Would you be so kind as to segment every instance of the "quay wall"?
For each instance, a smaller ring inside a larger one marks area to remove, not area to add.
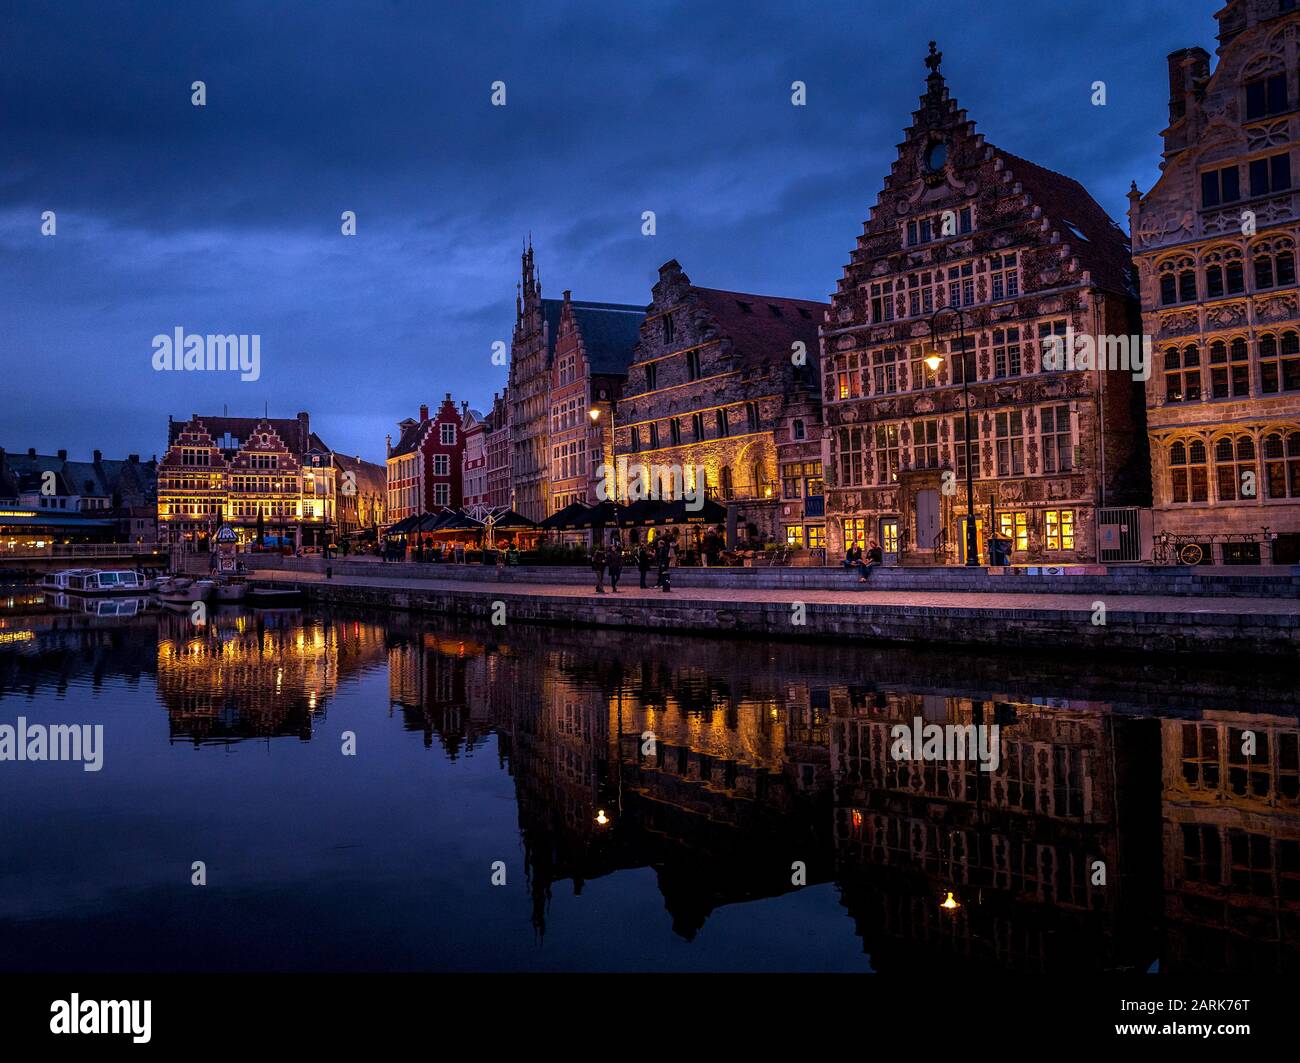
[[[965,591],[973,593],[1128,595],[1283,598],[1300,600],[1300,566],[1282,566],[1227,568],[1220,566],[1097,566],[1080,566],[1065,575],[1032,574],[1020,567],[1007,570],[947,566],[930,568],[888,567],[875,570],[870,579],[870,589],[885,591]],[[674,588],[787,589],[855,590],[858,585],[857,572],[840,568],[688,568],[673,568]],[[495,566],[403,562],[387,563],[377,560],[298,558],[275,555],[256,555],[256,568],[322,574],[328,564],[335,574],[429,580],[480,581],[497,585],[499,581]],[[585,566],[521,566],[502,569],[505,580],[519,584],[531,583],[592,585],[593,573]],[[623,581],[631,586],[639,580],[636,568],[624,568]]]
[[[336,580],[296,579],[289,573],[271,578],[264,571],[258,581],[274,586],[298,586],[314,601],[479,619],[491,623],[495,612],[506,624],[522,622],[557,626],[604,627],[705,635],[723,634],[808,640],[974,646],[1016,654],[1039,652],[1092,654],[1223,655],[1266,658],[1282,663],[1300,661],[1300,615],[1233,611],[1127,611],[1117,605],[1107,611],[1105,625],[1094,625],[1089,608],[1051,609],[917,606],[901,604],[803,604],[803,624],[794,623],[794,603],[788,601],[735,601],[675,591],[670,595],[641,598],[530,592],[524,584],[494,583],[481,591],[441,588],[432,580],[427,587],[386,587]]]

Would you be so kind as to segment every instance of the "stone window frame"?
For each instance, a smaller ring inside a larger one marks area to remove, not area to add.
[[[1216,502],[1223,504],[1247,503],[1255,504],[1259,494],[1258,448],[1253,433],[1236,429],[1216,432],[1211,438],[1209,451],[1213,459]],[[1254,494],[1245,493],[1247,473],[1253,474]],[[1230,483],[1232,487],[1230,496],[1225,486]]]
[[[1165,388],[1163,402],[1167,404],[1202,401],[1206,394],[1202,372],[1202,363],[1199,344],[1190,342],[1180,350],[1177,345],[1171,345],[1163,351],[1162,359]],[[1171,388],[1176,385],[1178,397],[1174,399]],[[1194,382],[1196,395],[1189,393]]]
[[[1294,425],[1270,425],[1263,428],[1260,433],[1259,455],[1262,466],[1263,480],[1261,496],[1265,502],[1288,502],[1300,498],[1300,424]],[[1281,479],[1281,493],[1274,491],[1274,478],[1275,470]],[[1277,443],[1276,449],[1271,445],[1275,439]]]
[[[1284,394],[1300,390],[1300,332],[1295,328],[1282,327],[1275,330],[1271,328],[1265,330],[1257,336],[1256,343],[1257,360],[1259,364],[1259,395]],[[1275,386],[1267,387],[1270,374]],[[1268,348],[1264,345],[1267,341],[1272,341]],[[1286,386],[1289,378],[1292,385]]]
[[[993,328],[990,335],[994,379],[1012,379],[1024,375],[1024,365],[1021,330],[1017,325]]]
[[[994,415],[995,466],[999,477],[1027,475],[1026,453],[1027,427],[1023,411],[1015,409],[997,411]]]
[[[1074,450],[1075,444],[1074,419],[1069,402],[1045,404],[1039,408],[1038,420],[1041,467],[1044,475],[1061,475],[1074,472]],[[1049,454],[1051,458],[1049,468]]]
[[[1169,486],[1168,499],[1172,505],[1202,505],[1210,503],[1209,480],[1209,448],[1205,439],[1198,435],[1180,435],[1168,441],[1164,448]]]
[[[875,480],[878,485],[885,485],[896,483],[901,462],[901,451],[900,426],[897,422],[877,423],[871,435],[875,462]]]
[[[1198,291],[1197,264],[1194,257],[1183,252],[1161,258],[1156,264],[1156,275],[1158,302],[1160,307],[1169,307],[1194,303],[1198,301]],[[1171,289],[1166,285],[1172,285],[1173,299],[1168,298]],[[1189,280],[1192,291],[1188,293]]]
[[[1208,370],[1209,388],[1203,394],[1212,401],[1234,401],[1249,398],[1252,392],[1251,381],[1251,359],[1250,344],[1245,333],[1238,332],[1213,338],[1209,343],[1205,363]]]
[[[1213,300],[1236,297],[1246,294],[1246,250],[1241,244],[1229,243],[1220,243],[1204,249],[1201,253],[1201,272],[1204,278],[1206,300]],[[1212,290],[1216,273],[1218,278],[1217,291]],[[1236,270],[1237,285],[1232,284],[1234,266]]]
[[[1295,240],[1286,234],[1273,234],[1252,240],[1249,247],[1251,291],[1256,292],[1270,292],[1296,286]],[[1260,285],[1260,266],[1267,261],[1270,283]],[[1284,270],[1278,268],[1281,263],[1289,263]],[[1285,274],[1288,279],[1280,280],[1279,274]]]

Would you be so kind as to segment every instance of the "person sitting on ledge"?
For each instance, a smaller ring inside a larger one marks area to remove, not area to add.
[[[875,567],[883,563],[883,554],[879,545],[875,540],[871,540],[864,560],[859,560],[858,566],[859,576],[859,582],[864,583],[868,580],[871,570]]]
[[[842,567],[847,568],[860,568],[862,563],[862,550],[860,546],[853,544],[848,549],[842,563]]]

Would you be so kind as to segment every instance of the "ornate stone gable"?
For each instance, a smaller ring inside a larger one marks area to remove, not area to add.
[[[258,422],[253,432],[244,442],[230,463],[230,469],[240,471],[257,468],[254,456],[261,454],[276,456],[278,472],[297,472],[301,464],[297,455],[293,454],[283,440],[271,425],[264,420]]]

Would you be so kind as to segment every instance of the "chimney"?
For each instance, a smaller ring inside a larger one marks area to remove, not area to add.
[[[62,461],[66,461],[68,453],[66,449],[59,449],[57,452],[58,459]]]
[[[127,459],[129,463],[134,464],[139,464],[140,458],[138,454],[129,454]]]
[[[468,412],[468,402],[463,400],[462,399],[461,406],[461,413],[462,417],[466,416]]]
[[[445,402],[452,402],[452,397],[450,392],[445,394]]]
[[[102,452],[96,448],[93,452],[93,463],[98,464],[102,462]]]
[[[36,449],[33,447],[29,447],[27,452],[29,457],[36,457]]]
[[[386,436],[386,455],[391,457],[392,452],[391,433]]]
[[[1174,51],[1167,56],[1170,92],[1169,97],[1169,118],[1171,124],[1185,117],[1188,97],[1195,92],[1198,83],[1202,83],[1209,78],[1210,56],[1203,48],[1193,47]]]
[[[422,404],[419,408],[419,420],[422,422],[429,420],[429,408],[427,404]]]

